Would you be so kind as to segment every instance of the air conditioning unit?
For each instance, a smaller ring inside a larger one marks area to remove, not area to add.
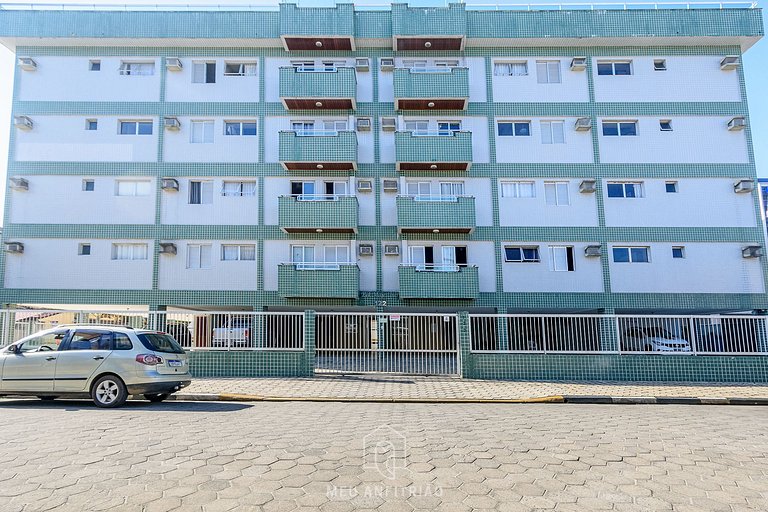
[[[182,71],[183,67],[181,60],[178,58],[166,58],[166,69],[169,71]]]
[[[381,127],[382,131],[388,132],[392,132],[396,130],[396,119],[394,118],[382,118],[381,121]]]
[[[737,68],[740,64],[740,57],[732,55],[730,56],[725,56],[720,62],[720,70],[733,70]]]
[[[177,247],[175,243],[166,242],[166,243],[161,242],[159,245],[160,246],[159,253],[167,255],[177,255]]]
[[[166,191],[179,191],[179,184],[177,180],[173,178],[163,178],[161,182],[161,188]]]
[[[384,246],[384,255],[389,256],[396,256],[400,254],[400,246],[396,244],[388,244]]]
[[[576,120],[574,126],[576,131],[589,131],[592,127],[592,122],[591,118],[587,117],[581,117]]]
[[[579,187],[579,192],[584,193],[596,193],[596,179],[585,179],[580,182]]]
[[[741,116],[738,116],[731,119],[728,123],[727,127],[729,131],[741,131],[746,127],[746,123],[745,118]]]
[[[10,187],[15,190],[23,191],[27,191],[29,188],[29,183],[27,179],[19,177],[12,177],[9,179],[10,183]]]
[[[368,180],[361,180],[357,182],[357,191],[360,192],[371,192],[373,189],[372,181]]]
[[[763,250],[762,246],[754,245],[756,246],[747,246],[742,248],[742,258],[757,258],[763,256]]]
[[[602,245],[589,245],[585,247],[585,249],[584,253],[586,257],[600,257],[602,253],[601,246]]]
[[[582,56],[577,57],[573,57],[570,66],[571,71],[584,71],[587,66],[587,58]]]
[[[382,187],[385,192],[398,192],[399,189],[397,180],[396,180],[387,179],[383,180],[383,187]]]
[[[20,68],[26,71],[34,71],[37,69],[37,65],[35,61],[31,58],[26,57],[22,57],[18,59],[18,64]]]
[[[180,121],[175,117],[166,117],[164,120],[164,125],[166,129],[173,131],[179,131],[181,126]]]
[[[394,58],[381,58],[380,61],[380,67],[381,71],[393,71],[394,69]]]
[[[372,256],[374,253],[374,246],[371,244],[360,244],[358,247],[358,254],[361,256]]]
[[[754,181],[749,179],[743,179],[734,183],[734,192],[739,193],[748,193],[754,191]]]
[[[32,129],[34,124],[32,120],[26,116],[16,116],[14,119],[14,125],[18,128],[23,130],[27,130],[27,131]]]
[[[370,59],[366,57],[361,58],[355,58],[355,67],[356,71],[361,72],[368,72],[370,69]]]
[[[371,119],[369,118],[357,118],[356,124],[357,130],[357,131],[362,132],[366,132],[371,130]]]
[[[20,254],[24,252],[24,244],[20,242],[6,242],[5,244],[5,248],[6,252],[12,253],[16,253]]]

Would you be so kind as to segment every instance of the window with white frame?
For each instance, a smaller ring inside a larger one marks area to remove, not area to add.
[[[449,68],[458,67],[459,65],[459,61],[457,60],[435,60],[434,63],[435,68]]]
[[[557,83],[561,83],[560,60],[542,60],[536,62],[537,72],[537,82],[540,84]]]
[[[82,180],[82,190],[85,191],[94,191],[95,189],[95,180],[91,179],[86,179]]]
[[[252,197],[256,195],[256,182],[252,181],[224,181],[222,185],[221,195],[225,197]]]
[[[565,144],[564,121],[558,121],[541,121],[540,123],[542,144]]]
[[[111,260],[144,260],[148,259],[148,244],[144,243],[113,243],[112,245]]]
[[[82,243],[78,244],[78,255],[84,256],[91,255],[91,251],[92,247],[90,243]]]
[[[539,246],[504,246],[505,262],[524,263],[536,263],[540,262]]]
[[[530,121],[501,121],[497,123],[498,136],[531,136]]]
[[[257,64],[254,62],[225,62],[225,67],[224,76],[256,76],[256,68]]]
[[[569,185],[567,181],[553,181],[544,183],[545,201],[547,205],[560,206],[565,206],[569,205]]]
[[[597,66],[598,75],[608,76],[613,75],[617,76],[624,75],[632,75],[632,61],[628,60],[621,60],[619,61],[598,61]]]
[[[409,120],[404,122],[405,131],[409,131],[415,133],[413,134],[427,133],[429,126],[429,122],[425,120]]]
[[[685,257],[685,247],[683,246],[673,246],[672,249],[672,255],[673,259],[684,259]]]
[[[427,60],[415,59],[403,59],[403,67],[415,71],[423,70],[427,68]]]
[[[348,192],[348,182],[344,181],[324,181],[325,192],[326,196],[346,196]]]
[[[502,198],[535,198],[535,181],[504,181],[500,185]]]
[[[214,143],[214,121],[210,120],[190,121],[191,130],[190,141],[192,143]]]
[[[494,76],[528,76],[528,68],[527,61],[515,61],[511,62],[494,62]]]
[[[213,204],[213,181],[207,180],[191,180],[190,185],[189,204],[197,204],[195,205],[209,204]]]
[[[314,250],[314,246],[293,245],[291,248],[292,263],[315,263]]]
[[[323,120],[323,130],[328,132],[332,132],[347,131],[348,124],[347,120]]]
[[[336,263],[338,264],[349,263],[349,246],[343,245],[338,245],[334,246],[324,246],[324,262],[329,263]]]
[[[457,132],[461,131],[461,121],[440,121],[437,123],[438,127],[438,135],[443,136],[450,136]]]
[[[607,182],[607,192],[609,198],[640,198],[644,196],[644,188],[642,182]]]
[[[212,244],[187,244],[187,256],[186,269],[210,269],[211,267]]]
[[[119,122],[119,135],[152,135],[153,131],[153,121],[132,121],[127,120]]]
[[[637,128],[637,121],[631,120],[633,121],[602,121],[602,136],[619,136],[623,137],[630,136],[636,136],[638,131]]]
[[[297,133],[297,135],[309,134],[313,133],[315,129],[315,125],[314,121],[291,121],[291,130]]]
[[[296,196],[310,196],[314,195],[316,190],[314,181],[291,181],[291,195]]]
[[[256,257],[256,246],[253,244],[246,244],[242,245],[238,244],[222,244],[221,259],[223,261],[255,261]]]
[[[96,131],[98,128],[98,120],[96,119],[86,119],[86,128],[84,128],[88,131]]]
[[[128,62],[122,61],[119,70],[119,74],[125,76],[149,76],[154,75],[155,67],[155,62]],[[100,69],[100,62],[99,67]]]
[[[574,257],[574,248],[571,246],[549,246],[550,260],[550,270],[558,272],[566,272],[575,270]]]
[[[216,82],[216,61],[210,62],[193,62],[192,71],[192,83],[209,84]]]
[[[649,255],[650,249],[649,247],[613,247],[612,251],[613,255],[613,259],[615,263],[649,263],[650,261]]]
[[[663,119],[659,121],[660,129],[660,131],[667,131],[669,132],[673,131],[672,122],[670,119]]]
[[[257,121],[224,121],[224,135],[229,136],[257,136]]]
[[[101,71],[101,60],[95,59],[93,60],[89,60],[89,65],[88,67],[89,71],[95,71],[93,72]]]
[[[439,182],[440,195],[444,197],[451,197],[460,196],[464,195],[464,182]]]
[[[151,192],[151,181],[147,180],[117,180],[116,182],[115,195],[120,196],[149,196]]]
[[[412,196],[429,196],[431,193],[431,186],[430,182],[426,181],[419,182],[415,181],[410,181],[406,183],[406,191],[407,195]]]

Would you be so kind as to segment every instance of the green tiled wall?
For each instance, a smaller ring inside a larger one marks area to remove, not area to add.
[[[408,69],[399,68],[394,70],[393,80],[394,86],[394,98],[428,99],[433,98],[469,98],[469,81],[467,68],[454,68],[449,72],[430,73],[418,72],[412,72]]]
[[[410,132],[396,132],[395,136],[396,156],[396,162],[472,162],[472,134],[468,132],[456,132],[451,136],[415,136]]]
[[[464,4],[454,3],[442,8],[430,8],[410,7],[405,3],[394,3],[391,8],[392,24],[392,36],[421,35],[431,35],[440,36],[455,35],[464,36],[467,32],[467,13]]]
[[[406,196],[398,196],[396,200],[398,219],[398,227],[402,229],[415,228],[429,229],[438,228],[448,229],[463,228],[474,229],[476,225],[475,214],[475,197],[457,197],[457,201],[422,201]]]
[[[307,377],[312,375],[305,351],[279,351],[275,350],[263,351],[216,351],[193,351],[189,353],[190,370],[194,378],[213,377]]]
[[[461,267],[458,272],[428,271],[418,271],[415,266],[400,266],[398,270],[399,278],[399,295],[401,299],[476,299],[479,294],[479,281],[477,267]]]
[[[278,288],[280,296],[286,298],[325,298],[357,300],[359,292],[359,268],[355,265],[341,265],[338,270],[298,270],[295,265],[285,264],[280,264],[278,270]]]
[[[328,72],[301,72],[292,67],[281,67],[280,72],[279,94],[281,98],[321,98],[326,99],[335,98],[348,99],[356,97],[356,78],[355,69],[344,67]]]
[[[284,131],[279,133],[279,158],[281,162],[357,162],[357,133],[352,131],[338,132],[334,135],[312,136],[300,136],[291,131]]]
[[[298,7],[294,4],[286,3],[280,3],[279,30],[281,36],[335,36],[344,35],[353,36],[355,32],[354,27],[354,5],[350,3],[340,3],[333,7]]]
[[[356,197],[339,197],[335,200],[329,201],[303,201],[291,196],[281,196],[279,200],[279,224],[281,228],[298,228],[313,229],[317,228],[334,229],[347,229],[356,230],[358,226],[358,202]]]

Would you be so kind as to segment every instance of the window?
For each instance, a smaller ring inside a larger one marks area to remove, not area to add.
[[[504,198],[535,198],[535,183],[532,181],[510,181],[501,183],[501,196]]]
[[[111,350],[111,333],[82,331],[76,331],[72,336],[67,349],[70,350]]]
[[[541,121],[540,125],[541,127],[541,136],[542,144],[565,144],[564,129],[564,121]]]
[[[190,189],[189,204],[212,204],[213,200],[213,181],[208,181],[197,180],[193,181],[190,181]]]
[[[252,197],[256,195],[256,182],[248,181],[224,181],[222,186],[221,195],[225,197]]]
[[[439,185],[440,191],[440,195],[444,197],[453,197],[460,196],[464,195],[464,182],[440,182]]]
[[[526,121],[522,122],[498,122],[498,136],[530,136],[530,122]]]
[[[101,61],[99,60],[90,60],[89,63],[89,68],[88,66],[89,71],[100,71],[101,69]]]
[[[120,75],[127,76],[149,76],[154,75],[155,66],[154,62],[122,62],[119,71]]]
[[[412,196],[429,196],[431,193],[430,186],[430,182],[406,182],[406,191],[407,195]]]
[[[314,122],[310,121],[293,121],[291,124],[291,129],[299,135],[310,133],[314,132],[314,126],[315,126]]]
[[[613,247],[613,257],[615,263],[649,263],[649,247]]]
[[[25,342],[21,345],[21,353],[27,352],[38,351],[44,346],[53,351],[58,351],[61,343],[66,337],[69,331],[65,330],[61,330],[39,336],[31,339]]]
[[[91,244],[87,243],[80,243],[78,246],[78,255],[91,255]]]
[[[559,60],[555,60],[551,61],[537,61],[537,82],[541,84],[552,83],[561,83],[560,62]]]
[[[598,69],[598,75],[632,75],[632,61],[598,61],[597,67]]]
[[[565,206],[569,205],[569,199],[568,184],[567,180],[562,182],[544,182],[545,201],[547,205]]]
[[[113,350],[131,350],[133,347],[129,337],[126,334],[113,332],[112,337],[113,335]]]
[[[666,59],[655,59],[654,62],[654,68],[653,66],[654,71],[666,71],[667,69]]]
[[[91,179],[86,179],[82,181],[82,190],[85,191],[94,191],[95,189],[95,181]]]
[[[216,79],[216,62],[193,62],[192,77],[192,82],[195,83],[207,83],[205,84],[215,83]]]
[[[323,130],[329,132],[333,132],[346,131],[348,125],[346,120],[323,120]]]
[[[456,60],[435,60],[434,63],[435,68],[449,68],[458,67],[460,61]]]
[[[148,196],[151,192],[151,182],[147,180],[117,180],[116,185],[116,196]]]
[[[224,76],[256,76],[256,63],[254,62],[249,63],[247,62],[240,63],[236,62],[225,62],[225,67]]]
[[[425,60],[403,59],[403,67],[409,69],[413,71],[422,71],[426,69],[427,65],[427,61]]]
[[[257,123],[254,121],[224,121],[224,134],[228,136],[253,136],[257,135]]]
[[[256,257],[256,245],[222,245],[221,261],[255,261]]]
[[[676,181],[669,181],[665,182],[665,191],[668,193],[677,193],[678,191],[678,182]]]
[[[608,198],[638,198],[643,197],[643,187],[642,183],[620,182],[609,182],[607,185]]]
[[[550,260],[550,270],[557,272],[571,272],[575,270],[574,259],[574,252],[572,246],[549,246]]]
[[[85,129],[88,131],[96,131],[98,127],[98,121],[95,119],[87,119],[86,121],[86,125]]]
[[[211,256],[212,244],[187,244],[187,260],[186,269],[211,269]]]
[[[522,61],[520,62],[498,62],[494,63],[494,76],[528,76],[528,70],[527,61]]]
[[[311,264],[315,262],[314,255],[314,246],[291,246],[291,252],[292,258],[291,262],[297,265],[297,268],[300,268],[301,264]]]
[[[456,132],[461,131],[461,121],[446,121],[444,122],[438,122],[438,135],[444,136],[448,136],[452,135]]]
[[[536,263],[540,262],[539,248],[537,246],[531,247],[524,247],[504,246],[505,256],[505,262],[532,263]]]
[[[153,121],[120,121],[120,135],[151,135],[153,132]]]
[[[434,247],[430,246],[409,246],[409,255],[411,264],[415,265],[416,269],[420,271],[431,270],[434,268]]]
[[[310,196],[315,194],[315,184],[313,181],[301,182],[293,181],[295,182],[291,182],[291,195],[295,196],[306,195]]]
[[[685,250],[684,246],[673,246],[672,249],[672,257],[675,259],[681,259],[685,258]]]
[[[138,244],[128,243],[114,243],[112,246],[112,253],[111,260],[146,260],[148,256],[148,245],[145,243]]]
[[[194,144],[202,143],[209,144],[214,142],[214,121],[191,121],[191,135],[190,142]]]
[[[404,126],[405,124],[405,131],[409,131],[415,134],[424,133],[428,133],[428,121],[405,121]]]
[[[324,262],[329,263],[349,263],[349,246],[343,245],[337,246],[326,246],[324,249]]]
[[[324,181],[325,191],[326,196],[346,196],[348,188],[348,183],[344,181]]]
[[[670,120],[660,120],[660,130],[663,131],[673,131],[672,125],[672,121]]]
[[[603,136],[637,136],[637,121],[604,121],[602,124],[602,132]]]

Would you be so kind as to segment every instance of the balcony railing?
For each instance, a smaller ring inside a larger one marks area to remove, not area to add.
[[[401,299],[461,299],[470,300],[477,299],[479,292],[478,270],[476,266],[440,265],[412,264],[403,264],[398,268],[399,278],[399,295]]]
[[[353,263],[323,262],[290,262],[281,264],[278,268],[278,292],[281,297],[288,298],[320,298],[357,299],[359,294],[359,267]]]

